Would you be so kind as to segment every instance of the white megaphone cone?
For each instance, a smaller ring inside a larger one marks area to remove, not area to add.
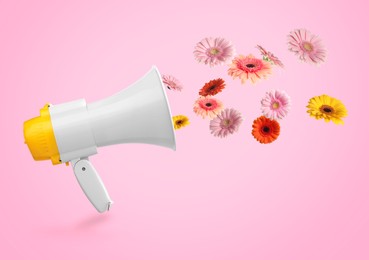
[[[122,143],[143,143],[163,146],[175,150],[176,144],[172,118],[162,80],[157,68],[153,67],[147,74],[135,83],[118,93],[105,99],[89,104],[83,99],[78,100],[54,106],[48,105],[41,109],[40,116],[29,120],[24,123],[24,134],[26,142],[35,160],[51,159],[54,164],[71,162],[77,179],[86,196],[99,212],[108,211],[112,202],[101,179],[88,159],[89,156],[97,153],[97,147]]]

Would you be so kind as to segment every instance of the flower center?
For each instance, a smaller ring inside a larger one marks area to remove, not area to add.
[[[314,50],[312,49],[314,49],[312,44],[309,42],[304,42],[303,45],[302,45],[305,51],[310,52]]]
[[[273,110],[274,109],[278,109],[280,106],[281,105],[277,102],[274,102],[272,105]]]
[[[181,125],[183,122],[183,120],[180,120],[176,121],[176,123],[177,125]]]
[[[216,87],[216,85],[212,85],[209,89],[210,90],[214,90]]]
[[[229,126],[231,124],[231,120],[229,119],[225,119],[223,122],[224,127],[225,126]]]
[[[262,131],[265,133],[269,133],[270,132],[270,128],[267,126],[263,126]]]
[[[212,105],[213,104],[209,102],[205,104],[207,107],[211,107]]]
[[[334,113],[334,108],[330,106],[326,105],[322,105],[320,108],[320,111],[325,114],[330,114]]]
[[[254,68],[257,66],[255,64],[249,63],[251,64],[246,64],[246,67],[249,68]]]
[[[210,54],[215,55],[219,54],[220,50],[216,49],[217,48],[213,48],[210,50]]]

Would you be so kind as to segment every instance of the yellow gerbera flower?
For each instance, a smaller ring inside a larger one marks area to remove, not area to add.
[[[190,124],[188,117],[187,117],[183,115],[172,116],[173,123],[175,130],[177,130]]]
[[[310,99],[307,108],[308,108],[307,112],[310,116],[314,117],[318,120],[323,119],[327,122],[332,121],[336,124],[344,124],[342,118],[347,116],[347,111],[343,103],[339,100],[324,94],[324,95],[314,97]]]

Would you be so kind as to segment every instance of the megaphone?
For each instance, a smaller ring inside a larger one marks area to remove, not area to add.
[[[40,116],[36,117],[24,122],[24,138],[34,160],[51,160],[52,164],[71,163],[75,175],[84,193],[99,213],[109,210],[112,201],[99,175],[89,160],[89,156],[97,154],[97,147],[123,143],[143,143],[166,147],[175,150],[176,144],[174,130],[171,113],[161,76],[157,68],[153,66],[147,74],[127,88],[108,98],[88,104],[82,99],[57,105],[46,104],[40,111]]]

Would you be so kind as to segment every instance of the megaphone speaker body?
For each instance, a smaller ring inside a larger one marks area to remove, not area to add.
[[[142,143],[162,146],[175,150],[176,146],[175,137],[171,114],[166,94],[159,71],[154,66],[145,76],[127,88],[116,94],[105,99],[88,104],[82,99],[57,105],[48,105],[41,109],[40,116],[24,122],[24,134],[26,142],[35,160],[51,159],[53,164],[71,162],[78,181],[87,196],[98,211],[103,212],[110,207],[111,201],[103,184],[96,171],[88,160],[88,157],[97,153],[97,147],[125,143]]]

